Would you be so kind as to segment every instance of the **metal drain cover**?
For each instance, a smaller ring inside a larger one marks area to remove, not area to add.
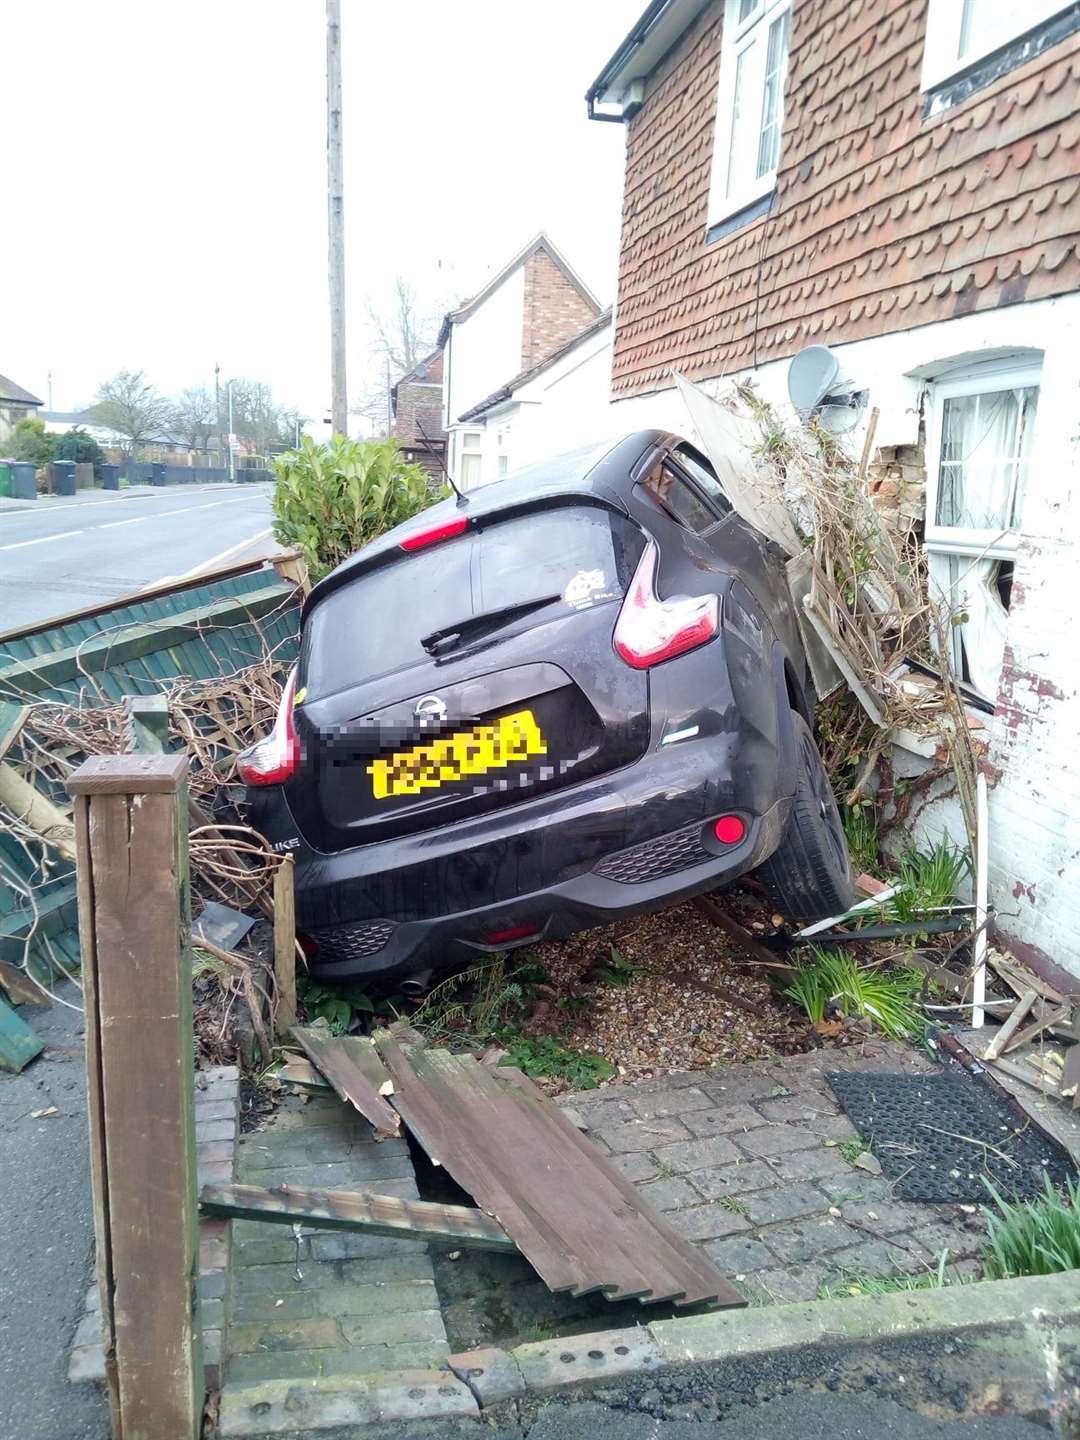
[[[957,1068],[942,1075],[918,1076],[899,1074],[829,1073],[826,1077],[840,1104],[895,1186],[898,1199],[933,1203],[987,1202],[991,1199],[986,1180],[1006,1199],[1033,1199],[1043,1193],[1045,1174],[1057,1185],[1077,1172],[1064,1147],[1017,1113],[984,1083]]]

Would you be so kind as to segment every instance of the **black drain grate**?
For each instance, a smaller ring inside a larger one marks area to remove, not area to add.
[[[1077,1173],[1066,1150],[1032,1123],[1026,1121],[983,1082],[958,1068],[939,1075],[924,1076],[832,1072],[826,1078],[846,1113],[881,1164],[884,1174],[896,1183],[896,1195],[903,1200],[927,1202],[989,1202],[987,1179],[1004,1198],[1031,1199],[1043,1194],[1045,1174],[1057,1185]]]

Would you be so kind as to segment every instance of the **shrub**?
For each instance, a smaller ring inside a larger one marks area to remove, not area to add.
[[[57,437],[46,432],[44,422],[34,417],[25,417],[16,422],[5,448],[13,459],[32,463],[38,467],[44,466],[52,460]]]
[[[276,484],[273,497],[274,535],[281,544],[298,547],[304,554],[313,581],[321,578],[359,548],[431,504],[426,475],[420,466],[405,461],[395,440],[359,442],[339,436],[323,446],[305,436],[299,448],[275,457]]]
[[[80,463],[92,463],[96,468],[105,461],[105,452],[95,439],[82,427],[75,427],[56,438],[52,459]]]

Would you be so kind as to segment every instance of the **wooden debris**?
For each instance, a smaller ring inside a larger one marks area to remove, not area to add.
[[[33,977],[19,967],[0,960],[0,985],[7,993],[12,1004],[28,1004],[43,1007],[52,1005],[48,994]]]
[[[577,1296],[600,1291],[612,1299],[638,1298],[648,1302],[746,1304],[744,1297],[721,1276],[704,1254],[676,1233],[556,1106],[523,1078],[479,1063],[471,1056],[403,1045],[385,1031],[378,1035],[379,1051],[394,1081],[394,1104],[424,1149],[501,1224],[552,1291]]]
[[[400,1238],[420,1239],[435,1243],[506,1252],[517,1251],[514,1242],[497,1222],[481,1211],[470,1207],[402,1199],[360,1191],[307,1189],[285,1185],[269,1189],[251,1185],[203,1186],[199,1207],[204,1214],[230,1218],[241,1218],[288,1225],[300,1224],[319,1229],[341,1230]]]
[[[17,702],[0,699],[0,760],[19,736],[29,708]]]
[[[1066,1020],[1070,1013],[1070,1006],[1061,1005],[1045,1011],[1040,1017],[1017,1034],[1003,1046],[1003,1053],[1009,1053],[1024,1045],[1054,1026]]]
[[[276,1073],[276,1078],[283,1083],[287,1083],[302,1089],[324,1093],[332,1089],[328,1082],[308,1060],[298,1057],[291,1057]]]
[[[11,764],[0,760],[0,805],[28,827],[66,859],[75,860],[75,842],[74,827],[70,816],[30,782]]]
[[[1002,1053],[1017,1031],[1021,1023],[1038,999],[1036,992],[1032,989],[1028,989],[1023,994],[989,1044],[983,1056],[985,1062],[992,1062]]]
[[[43,1050],[44,1042],[20,1016],[4,1001],[0,998],[0,1068],[18,1073]]]
[[[1080,1109],[1080,1044],[1074,1044],[1069,1050],[1065,1063],[1062,1077],[1060,1083],[1060,1092],[1063,1097],[1071,1097],[1072,1106],[1074,1110]]]
[[[371,1040],[360,1037],[344,1036],[334,1037],[315,1028],[294,1026],[292,1033],[314,1066],[324,1075],[340,1098],[350,1104],[373,1125],[377,1139],[395,1136],[399,1131],[400,1117],[383,1097],[383,1088],[390,1079]]]

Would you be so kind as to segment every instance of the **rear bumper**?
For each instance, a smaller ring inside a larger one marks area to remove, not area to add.
[[[390,979],[420,970],[442,970],[482,954],[567,936],[579,930],[664,907],[734,880],[756,866],[777,847],[791,809],[786,799],[752,822],[746,839],[726,855],[708,855],[703,861],[657,879],[634,882],[619,881],[593,871],[508,900],[430,918],[397,922],[358,922],[325,930],[310,929],[321,950],[311,963],[312,972],[326,979],[366,976]],[[508,929],[529,926],[536,927],[528,936],[511,944],[486,944],[484,936]]]
[[[431,831],[333,853],[314,852],[301,838],[280,787],[253,796],[252,820],[276,847],[294,854],[298,927],[321,944],[310,968],[322,978],[366,976],[391,978],[422,969],[444,969],[481,952],[507,947],[485,943],[484,936],[521,926],[537,927],[524,944],[656,909],[734,880],[765,860],[781,841],[790,813],[790,791],[781,758],[773,750],[772,794],[761,795],[762,764],[746,765],[746,733],[734,732],[648,754],[641,762],[581,786]],[[740,813],[748,831],[738,846],[722,846],[712,834],[711,817]]]

